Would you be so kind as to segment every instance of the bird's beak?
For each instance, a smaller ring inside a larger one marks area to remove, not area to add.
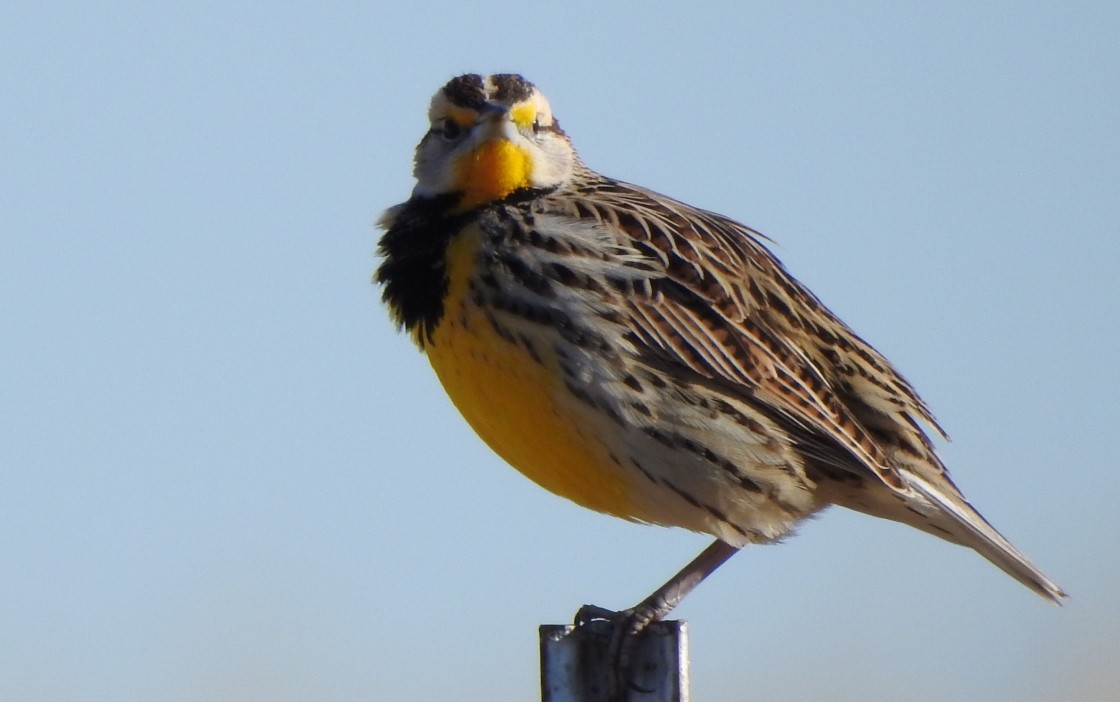
[[[462,157],[457,167],[456,184],[464,194],[458,209],[467,210],[484,204],[502,199],[518,189],[529,187],[533,164],[530,152],[520,142],[518,127],[510,115],[510,110],[504,107],[487,105],[480,111],[479,124],[476,128],[476,146]]]
[[[516,143],[517,127],[511,116],[509,108],[499,105],[494,105],[487,103],[479,112],[478,120],[480,129],[477,130],[477,138],[480,145],[492,140],[504,140]]]

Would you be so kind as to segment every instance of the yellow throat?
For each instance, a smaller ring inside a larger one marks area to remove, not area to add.
[[[532,170],[532,158],[526,150],[515,145],[505,138],[495,138],[484,143],[464,158],[458,165],[456,176],[457,189],[463,192],[463,198],[457,209],[468,210],[483,204],[502,199],[518,189],[529,187]]]

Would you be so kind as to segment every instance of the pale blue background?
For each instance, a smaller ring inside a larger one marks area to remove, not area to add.
[[[421,356],[392,328],[371,284],[378,213],[409,195],[411,158],[433,90],[460,71],[520,71],[546,90],[563,125],[591,166],[737,218],[777,239],[779,257],[856,329],[896,362],[928,399],[956,441],[943,452],[972,501],[1074,597],[1064,609],[1048,605],[973,554],[902,527],[837,510],[807,525],[797,539],[737,556],[678,610],[691,624],[695,700],[1113,700],[1120,696],[1120,519],[1117,501],[1120,215],[1120,14],[1115,3],[748,3],[683,10],[684,3],[355,3],[72,3],[16,3],[0,11],[0,700],[530,700],[537,695],[536,625],[566,621],[582,602],[624,608],[646,594],[707,543],[697,535],[627,524],[581,510],[540,490],[494,458],[456,415]]]

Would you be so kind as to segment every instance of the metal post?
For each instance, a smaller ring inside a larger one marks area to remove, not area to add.
[[[570,625],[541,625],[540,631],[542,702],[602,702],[606,701],[612,673],[608,652],[613,626],[610,622],[596,620],[578,628]],[[631,656],[629,702],[689,702],[687,629],[685,621],[661,621],[651,625],[639,636]]]

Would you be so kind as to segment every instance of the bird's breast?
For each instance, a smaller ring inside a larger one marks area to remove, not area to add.
[[[475,293],[481,235],[470,228],[451,240],[446,251],[447,290],[443,303],[443,315],[425,352],[450,399],[478,435],[501,457],[539,485],[588,508],[626,518],[641,518],[617,455],[613,455],[602,418],[572,398],[557,367],[553,349],[545,341],[549,335],[548,329],[538,329],[532,337],[497,327],[493,313]]]

